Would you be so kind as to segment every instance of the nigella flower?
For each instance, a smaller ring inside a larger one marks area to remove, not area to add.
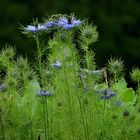
[[[92,70],[94,71],[85,69],[79,69],[85,72],[90,74],[99,75],[103,74],[103,70]]]
[[[109,99],[115,96],[116,95],[115,92],[112,91],[108,89],[106,89],[102,90],[103,97],[102,95],[101,98],[102,99]]]
[[[6,89],[6,85],[5,84],[1,84],[0,87],[0,92],[4,91]]]
[[[69,18],[67,18],[63,17],[59,19],[58,24],[61,28],[62,26],[62,29],[68,30],[74,27],[78,26],[83,22],[79,20],[78,20],[73,17]]]
[[[55,68],[61,68],[62,64],[58,61],[57,61],[54,63],[50,65],[53,66]]]
[[[94,70],[90,72],[93,74],[98,74],[96,75],[100,74],[103,74],[103,70]]]
[[[41,92],[36,95],[41,96],[50,96],[54,95],[54,93],[50,93],[49,91],[39,91]]]
[[[123,105],[123,103],[120,98],[116,103],[117,106],[119,107]]]
[[[58,23],[59,22],[53,21],[47,21],[45,24],[46,27],[48,28],[57,27]]]
[[[45,25],[39,24],[37,26],[29,25],[24,29],[28,32],[35,32],[33,33],[37,32],[47,30],[47,27]]]

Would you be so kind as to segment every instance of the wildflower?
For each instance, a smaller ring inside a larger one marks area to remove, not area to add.
[[[93,70],[83,69],[79,69],[82,71],[86,73],[97,75],[99,75],[103,74],[103,70]]]
[[[48,28],[55,27],[59,24],[55,21],[47,21],[45,24],[45,26]]]
[[[78,26],[83,22],[79,20],[78,20],[73,17],[71,18],[67,18],[63,17],[59,19],[58,24],[58,25],[62,27],[62,29],[68,30],[74,27]]]
[[[1,84],[0,87],[0,92],[4,91],[6,89],[6,85],[5,84]]]
[[[29,25],[24,29],[28,32],[32,32],[36,33],[37,32],[46,30],[47,28],[45,25],[39,24],[37,26]]]
[[[103,97],[102,95],[101,98],[102,99],[108,99],[114,97],[116,95],[115,92],[112,91],[107,89],[106,89],[102,90]]]
[[[41,96],[50,96],[54,95],[54,93],[50,93],[49,91],[39,91],[41,92],[36,95]]]
[[[61,68],[62,64],[58,61],[57,61],[54,63],[50,65],[53,66],[55,68]]]
[[[123,104],[121,100],[119,99],[116,103],[116,105],[119,106],[117,107],[122,106],[122,104]]]
[[[96,75],[101,74],[103,73],[103,70],[95,70],[90,72],[93,74],[98,74]]]

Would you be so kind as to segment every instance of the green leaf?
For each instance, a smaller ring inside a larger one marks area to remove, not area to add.
[[[41,88],[37,80],[35,79],[33,80],[31,80],[27,85],[25,88],[25,93],[23,97],[22,98],[21,105],[24,111],[25,112],[30,115],[30,117],[32,120],[35,119],[36,114],[39,108],[39,106],[38,101],[36,95],[40,92]]]
[[[125,92],[123,91],[125,91],[129,88],[127,88],[127,84],[124,78],[121,78],[115,85],[114,83],[112,88],[115,90],[117,90],[118,94],[121,95]]]
[[[26,93],[28,94],[35,95],[39,93],[41,89],[41,88],[37,80],[35,79],[33,80],[31,80],[26,87]]]
[[[122,97],[123,104],[124,103],[130,103],[134,104],[136,100],[136,98],[134,90],[131,88],[128,89],[123,93],[121,97]]]

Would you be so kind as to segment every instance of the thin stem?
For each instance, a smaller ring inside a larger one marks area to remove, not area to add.
[[[74,140],[74,134],[75,134],[74,130],[73,121],[74,120],[73,115],[72,101],[71,97],[72,99],[69,89],[70,89],[68,81],[66,69],[65,70],[66,66],[65,60],[64,55],[65,54],[62,54],[63,62],[64,66],[64,70],[65,82],[67,89],[66,91],[68,92],[66,92],[68,95],[69,109],[69,111],[71,115],[70,114],[71,118],[71,127],[72,137]]]
[[[81,111],[82,121],[83,125],[85,134],[86,140],[89,140],[88,129],[86,124],[88,123],[86,123],[85,114],[83,110],[83,107],[81,102],[80,97],[78,97],[79,101],[80,109],[81,110],[80,113]]]
[[[86,62],[87,68],[89,71],[90,66],[89,65],[89,59],[88,52],[88,48],[85,49],[86,53]]]
[[[43,115],[44,119],[44,123],[45,135],[45,139],[47,140],[48,139],[47,134],[46,119],[46,96],[43,100],[43,113],[44,117]]]
[[[89,55],[88,53],[90,52],[88,51],[88,42],[86,42],[86,45],[85,45],[86,47],[85,47],[85,52],[86,52],[85,60],[86,59],[86,65],[87,65],[87,69],[90,69],[90,63],[89,62],[90,62]],[[96,112],[98,112],[98,109],[97,109],[97,101],[94,95],[93,95],[94,98],[94,102],[95,102],[95,110],[96,110]],[[98,121],[99,121],[99,125],[101,130],[104,130],[102,129],[102,125],[101,125],[101,119],[100,119],[100,115],[98,114]],[[91,82],[92,81],[92,78],[91,75],[89,74],[89,82]],[[87,131],[88,133],[90,132]],[[94,85],[91,85],[94,86]],[[92,83],[93,84],[93,83]]]
[[[0,123],[2,135],[2,140],[5,140],[4,129],[2,120],[2,116],[0,113]],[[1,113],[1,110],[0,112]]]
[[[104,75],[105,82],[106,88],[108,88],[108,84],[107,75],[106,67],[104,70],[103,76]]]
[[[41,81],[42,77],[42,53],[40,44],[38,35],[36,35],[35,40],[36,40],[37,50],[38,63],[38,67],[39,71],[38,69],[39,74],[39,78],[42,85],[42,79]]]
[[[83,107],[79,97],[80,96],[80,92],[79,91],[81,90],[76,91],[78,92],[78,99],[80,107],[81,112],[80,110],[81,113],[83,126],[84,128],[86,139],[87,140],[89,140],[88,129],[86,124],[87,124],[85,117],[84,110],[83,112]],[[75,79],[76,86],[78,89],[78,85],[76,77],[76,71],[75,66],[76,68],[75,61],[74,50],[72,47],[72,56],[73,68]]]

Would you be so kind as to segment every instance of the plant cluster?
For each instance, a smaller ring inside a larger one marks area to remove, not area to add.
[[[31,62],[26,58],[16,56],[14,48],[7,45],[0,53],[0,139],[5,140],[97,140],[125,140],[129,139],[136,140],[140,139],[140,127],[139,123],[140,119],[140,103],[139,99],[140,89],[139,85],[140,79],[140,69],[133,69],[130,75],[134,81],[138,82],[138,88],[136,92],[131,88],[128,88],[124,77],[124,67],[122,59],[111,58],[105,67],[98,70],[95,61],[95,52],[90,49],[90,45],[97,41],[98,37],[97,27],[91,24],[89,25],[86,20],[84,21],[76,19],[74,15],[64,15],[58,14],[44,20],[44,23],[39,23],[36,19],[33,24],[26,27],[22,27],[23,33],[35,40],[36,44],[36,58],[34,62]],[[45,40],[45,36],[49,36],[49,40]]]

